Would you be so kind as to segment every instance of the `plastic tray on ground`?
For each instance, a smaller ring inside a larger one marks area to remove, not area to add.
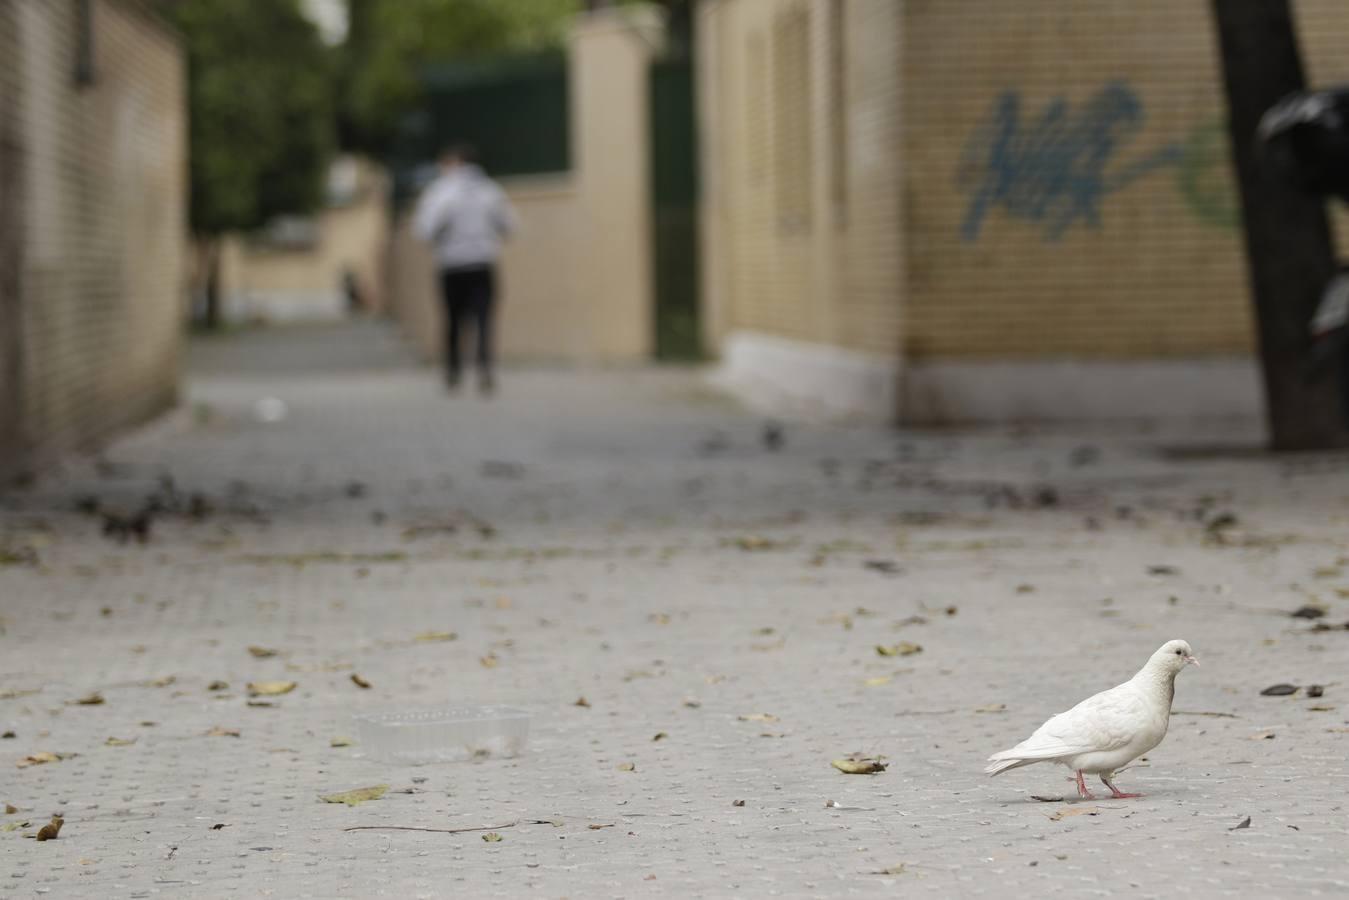
[[[515,757],[525,753],[531,717],[526,710],[505,706],[466,706],[432,709],[360,714],[354,716],[362,749],[368,756],[392,762],[414,764]]]

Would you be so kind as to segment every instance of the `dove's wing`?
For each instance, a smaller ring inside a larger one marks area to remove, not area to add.
[[[1013,748],[994,755],[991,760],[1009,759],[1038,760],[1054,759],[1090,752],[1110,751],[1124,747],[1133,739],[1147,715],[1145,703],[1131,684],[1127,683],[1088,698],[1070,709],[1049,719],[1027,739]]]

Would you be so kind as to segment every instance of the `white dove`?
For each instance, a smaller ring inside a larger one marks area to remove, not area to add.
[[[991,775],[1040,762],[1059,762],[1075,771],[1078,793],[1084,799],[1094,799],[1084,783],[1084,773],[1097,774],[1116,799],[1137,797],[1142,795],[1121,792],[1111,781],[1115,771],[1159,745],[1168,729],[1176,675],[1188,664],[1200,665],[1186,640],[1171,640],[1154,653],[1143,668],[1127,682],[1086,699],[1069,710],[1051,718],[1022,743],[991,756],[986,772]]]

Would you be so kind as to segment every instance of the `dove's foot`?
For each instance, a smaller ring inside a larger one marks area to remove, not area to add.
[[[1101,778],[1102,782],[1112,791],[1112,799],[1126,799],[1142,797],[1143,795],[1139,793],[1133,793],[1121,792],[1111,781],[1108,777],[1103,775]]]
[[[1076,779],[1079,796],[1083,799],[1091,800],[1095,799],[1093,794],[1087,789],[1082,770],[1076,770]]]

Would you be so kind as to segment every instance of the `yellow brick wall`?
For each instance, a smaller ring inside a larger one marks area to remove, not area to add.
[[[908,358],[1075,356],[1126,358],[1246,354],[1253,341],[1243,250],[1236,224],[1217,47],[1208,3],[1161,0],[1056,2],[1052,0],[931,2],[908,2],[903,51],[907,203],[904,235],[910,265],[905,302]],[[1349,34],[1349,7],[1334,0],[1303,0],[1298,6],[1313,74],[1345,73],[1343,49]],[[980,197],[992,201],[979,213]]]
[[[717,0],[699,7],[699,78],[703,141],[705,296],[712,345],[731,331],[748,330],[878,352],[894,352],[898,345],[902,256],[897,230],[900,203],[898,46],[901,6],[891,0]]]
[[[95,0],[93,7],[93,81],[76,83],[78,24],[75,3],[23,3],[0,6],[0,43],[13,51],[0,56],[0,81],[5,85],[7,135],[13,146],[8,158],[21,229],[17,258],[18,279],[13,302],[0,310],[7,319],[0,329],[18,338],[0,350],[20,357],[4,401],[14,412],[7,438],[0,448],[14,466],[15,457],[38,458],[88,445],[117,428],[149,416],[172,402],[176,393],[186,221],[185,65],[174,37],[133,0]]]
[[[1216,42],[1208,3],[1200,0],[1016,0],[707,0],[699,13],[705,210],[705,301],[714,341],[741,329],[914,360],[1082,357],[1117,359],[1244,355],[1252,351],[1252,323],[1226,135]],[[1349,80],[1349,4],[1336,0],[1298,0],[1296,6],[1310,81],[1321,85]],[[801,9],[809,16],[812,115],[806,121],[774,102],[775,67],[800,61],[772,53],[775,23]],[[774,183],[775,159],[792,159],[791,128],[812,130],[814,203],[806,234],[782,226],[783,197]],[[1349,218],[1337,213],[1340,234],[1349,236]]]

